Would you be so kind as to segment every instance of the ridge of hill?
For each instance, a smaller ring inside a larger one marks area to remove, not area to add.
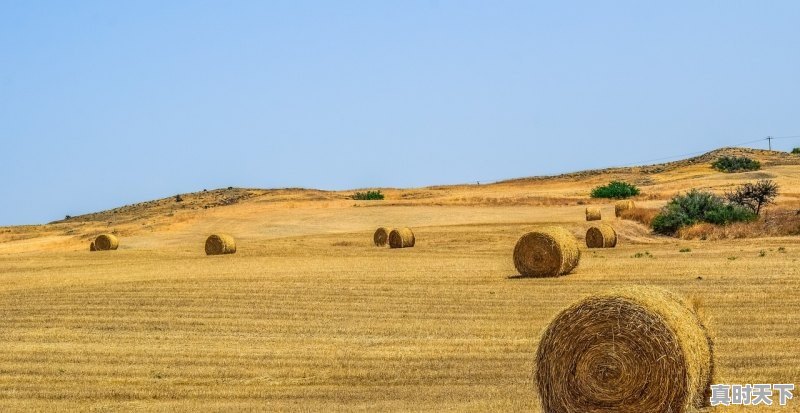
[[[213,208],[237,204],[244,201],[253,200],[263,203],[287,201],[299,202],[308,201],[346,201],[351,199],[350,194],[358,189],[338,191],[298,188],[263,189],[257,188],[228,188],[198,191],[124,206],[108,210],[75,216],[62,220],[58,220],[50,223],[103,221],[113,218],[120,218],[119,222],[177,210],[196,210]],[[522,184],[531,182],[575,180],[609,175],[613,179],[628,179],[639,185],[646,186],[652,182],[649,176],[698,165],[709,164],[718,158],[724,156],[745,156],[754,158],[760,161],[764,167],[783,165],[800,165],[800,156],[784,152],[745,148],[726,147],[714,150],[695,157],[659,164],[625,167],[614,167],[573,172],[556,175],[514,178],[483,185],[472,184],[452,185],[437,185],[413,189],[377,188],[399,196],[389,201],[417,200],[435,197],[429,192],[460,188],[490,188],[495,185]],[[181,201],[177,201],[176,196],[180,196]]]

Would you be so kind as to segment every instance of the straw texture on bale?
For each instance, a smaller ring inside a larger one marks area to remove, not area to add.
[[[586,234],[586,245],[590,248],[612,248],[616,246],[617,242],[617,234],[613,227],[607,224],[597,224],[589,228]]]
[[[590,221],[601,220],[601,209],[598,207],[587,207],[585,211],[586,221]]]
[[[96,251],[96,248],[94,242],[92,242],[91,241],[89,250],[92,251]]]
[[[565,229],[558,227],[548,227],[523,235],[518,241],[514,249],[513,257],[515,266],[521,275],[531,277],[554,277],[568,274],[578,265],[580,258],[580,251],[575,237]]]
[[[95,250],[98,251],[116,250],[119,245],[119,241],[117,237],[111,234],[102,234],[97,236],[93,244],[94,244]]]
[[[631,200],[620,200],[615,203],[615,213],[616,217],[620,217],[623,211],[629,210],[635,208],[635,203]]]
[[[234,238],[232,236],[225,234],[213,234],[207,238],[205,245],[205,251],[207,255],[213,255],[232,254],[236,252],[236,246]]]
[[[376,246],[386,246],[391,229],[384,227],[379,227],[375,232],[373,236],[373,241]]]
[[[415,243],[415,236],[413,232],[410,228],[400,228],[391,230],[388,237],[388,241],[390,248],[401,248],[414,247]]]
[[[541,338],[537,354],[536,380],[544,412],[583,413],[617,412],[624,413],[659,412],[689,412],[706,405],[713,373],[712,344],[705,328],[695,312],[679,297],[665,290],[649,287],[628,287],[585,298],[563,311],[549,324]]]

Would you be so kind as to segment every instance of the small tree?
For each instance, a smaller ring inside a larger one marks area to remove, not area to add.
[[[355,200],[384,200],[384,194],[382,194],[380,190],[374,191],[369,190],[365,192],[357,192],[351,197]]]
[[[611,181],[609,184],[596,187],[592,190],[590,196],[593,198],[603,198],[626,199],[640,194],[640,190],[635,185],[621,181]]]
[[[762,167],[759,161],[742,156],[743,157],[727,156],[723,156],[712,163],[712,167],[717,170],[723,172],[730,173],[759,170]]]
[[[790,152],[793,154],[800,154],[800,147],[795,147],[797,148],[792,148],[794,149]]]
[[[771,180],[760,180],[754,183],[747,183],[738,187],[733,191],[726,194],[726,198],[732,203],[746,207],[753,211],[756,215],[760,214],[761,209],[765,206],[773,203],[778,194],[778,185]]]

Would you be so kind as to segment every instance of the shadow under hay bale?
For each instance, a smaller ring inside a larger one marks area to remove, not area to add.
[[[215,255],[232,254],[236,252],[236,246],[234,238],[232,236],[225,234],[213,234],[206,239],[205,246],[205,251],[207,255]]]
[[[389,234],[392,229],[384,227],[379,227],[375,232],[373,236],[374,245],[382,247],[387,245]]]
[[[119,241],[117,237],[111,234],[102,234],[95,238],[94,245],[95,251],[101,251],[116,250],[119,245]]]
[[[544,412],[619,412],[628,413],[651,412],[690,412],[707,404],[713,369],[713,355],[711,339],[696,313],[679,297],[665,290],[649,287],[629,287],[587,297],[558,314],[543,333],[536,356],[536,381]]]
[[[413,232],[410,228],[398,228],[390,231],[388,238],[388,243],[391,248],[405,248],[414,247],[415,243],[415,236]]]
[[[586,244],[588,248],[614,248],[617,243],[617,234],[613,227],[607,224],[600,223],[589,228],[586,234]]]
[[[601,208],[597,207],[588,207],[585,209],[585,213],[586,221],[592,221],[601,220]]]
[[[96,249],[94,242],[91,242],[90,244],[89,251],[93,252],[97,250]]]
[[[631,200],[620,200],[615,203],[615,215],[616,217],[620,217],[624,211],[630,210],[635,208],[635,203]]]
[[[521,275],[529,277],[554,277],[568,274],[579,264],[580,252],[577,241],[571,233],[561,227],[547,227],[540,230],[523,235],[518,241],[514,249],[513,257],[515,266]]]

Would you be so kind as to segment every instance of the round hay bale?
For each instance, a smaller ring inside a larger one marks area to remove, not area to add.
[[[620,217],[623,211],[629,210],[635,208],[635,203],[631,200],[620,200],[615,203],[615,213],[616,217]]]
[[[565,229],[557,227],[548,227],[523,235],[518,241],[514,249],[513,257],[515,266],[521,275],[531,277],[552,277],[569,274],[578,264],[580,259],[580,250],[574,236]]]
[[[388,243],[391,248],[401,248],[414,247],[415,243],[415,236],[413,232],[410,228],[398,228],[390,231],[388,238]]]
[[[119,245],[119,241],[117,237],[111,234],[102,234],[97,236],[93,244],[94,244],[95,250],[98,251],[116,250]]]
[[[541,338],[536,358],[536,381],[544,411],[577,413],[592,412],[621,412],[628,413],[651,412],[687,412],[703,406],[708,399],[713,370],[712,343],[697,314],[680,298],[665,290],[649,287],[628,287],[588,297],[564,310],[549,324]]]
[[[586,234],[586,245],[590,248],[612,248],[616,246],[617,242],[617,235],[615,229],[609,225],[600,223],[589,228]]]
[[[375,232],[373,236],[373,240],[375,245],[381,247],[386,246],[391,229],[384,227],[379,227]]]
[[[585,211],[586,221],[592,221],[601,220],[601,209],[598,207],[587,207]]]
[[[236,246],[234,238],[232,236],[225,234],[213,234],[206,239],[205,246],[205,251],[207,255],[213,255],[232,254],[236,252]]]

